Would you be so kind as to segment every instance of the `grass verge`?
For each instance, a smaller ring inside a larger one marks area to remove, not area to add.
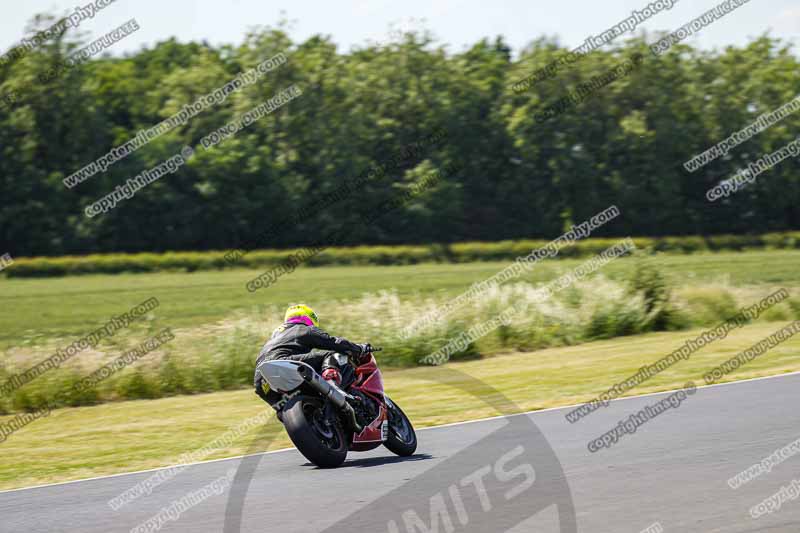
[[[259,414],[265,407],[250,390],[148,400],[121,402],[91,407],[60,409],[20,430],[0,444],[0,490],[173,465],[180,454],[201,448],[241,421]],[[480,379],[501,391],[523,411],[573,404],[590,400],[616,382],[636,372],[644,364],[651,364],[702,330],[649,334],[527,353],[514,353],[475,361],[451,363],[442,367],[425,367],[385,372],[387,391],[401,405],[418,428],[498,415],[493,409],[477,399],[463,394],[455,386],[461,378],[452,369]],[[631,391],[629,396],[682,387],[688,379],[702,383],[703,373],[782,327],[784,323],[756,323],[733,332],[729,337],[706,346],[686,361],[679,363]],[[727,382],[800,370],[800,338],[793,338],[729,375]],[[228,447],[216,449],[207,460],[245,454],[254,446],[261,450],[285,448],[290,442],[274,416],[264,428],[254,430]],[[2,417],[0,423],[12,418]]]

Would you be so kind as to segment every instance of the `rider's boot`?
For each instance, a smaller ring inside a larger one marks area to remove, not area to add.
[[[321,375],[323,379],[333,384],[338,388],[341,386],[342,379],[341,374],[337,368],[330,367],[324,370]]]

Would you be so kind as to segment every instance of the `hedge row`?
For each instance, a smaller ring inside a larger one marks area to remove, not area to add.
[[[232,263],[225,259],[225,251],[119,254],[99,254],[80,256],[17,258],[4,272],[8,277],[45,277],[86,274],[105,274],[129,272],[191,271],[233,268],[268,268],[289,260],[299,249],[261,250],[251,251]],[[547,244],[544,239],[511,241],[421,245],[334,247],[323,250],[306,261],[310,266],[339,265],[403,265],[427,262],[461,262],[513,260]],[[748,249],[800,249],[800,231],[757,235],[723,235],[706,237],[694,236],[633,239],[638,248],[653,252],[688,253],[710,251],[738,251]],[[619,238],[591,238],[562,249],[558,257],[580,257],[593,255],[618,242]]]

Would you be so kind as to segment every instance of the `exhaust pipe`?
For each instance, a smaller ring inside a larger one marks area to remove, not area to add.
[[[353,430],[357,433],[361,433],[364,429],[358,422],[355,412],[352,407],[346,400],[347,396],[342,390],[323,379],[309,366],[299,365],[298,372],[305,382],[307,383],[324,397],[330,399],[332,403],[346,413]]]

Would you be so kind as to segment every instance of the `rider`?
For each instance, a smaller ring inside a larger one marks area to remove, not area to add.
[[[363,364],[372,350],[370,344],[355,344],[345,339],[331,336],[319,328],[319,321],[315,312],[307,305],[299,304],[289,307],[285,313],[284,324],[276,328],[260,352],[256,362],[256,369],[260,363],[266,360],[286,360],[301,361],[310,365],[328,381],[338,386],[342,383],[341,371],[348,360],[338,354],[345,353],[355,355],[357,364]],[[255,391],[263,400],[272,405],[280,399],[279,395],[269,389],[260,373],[256,370],[254,380]]]

